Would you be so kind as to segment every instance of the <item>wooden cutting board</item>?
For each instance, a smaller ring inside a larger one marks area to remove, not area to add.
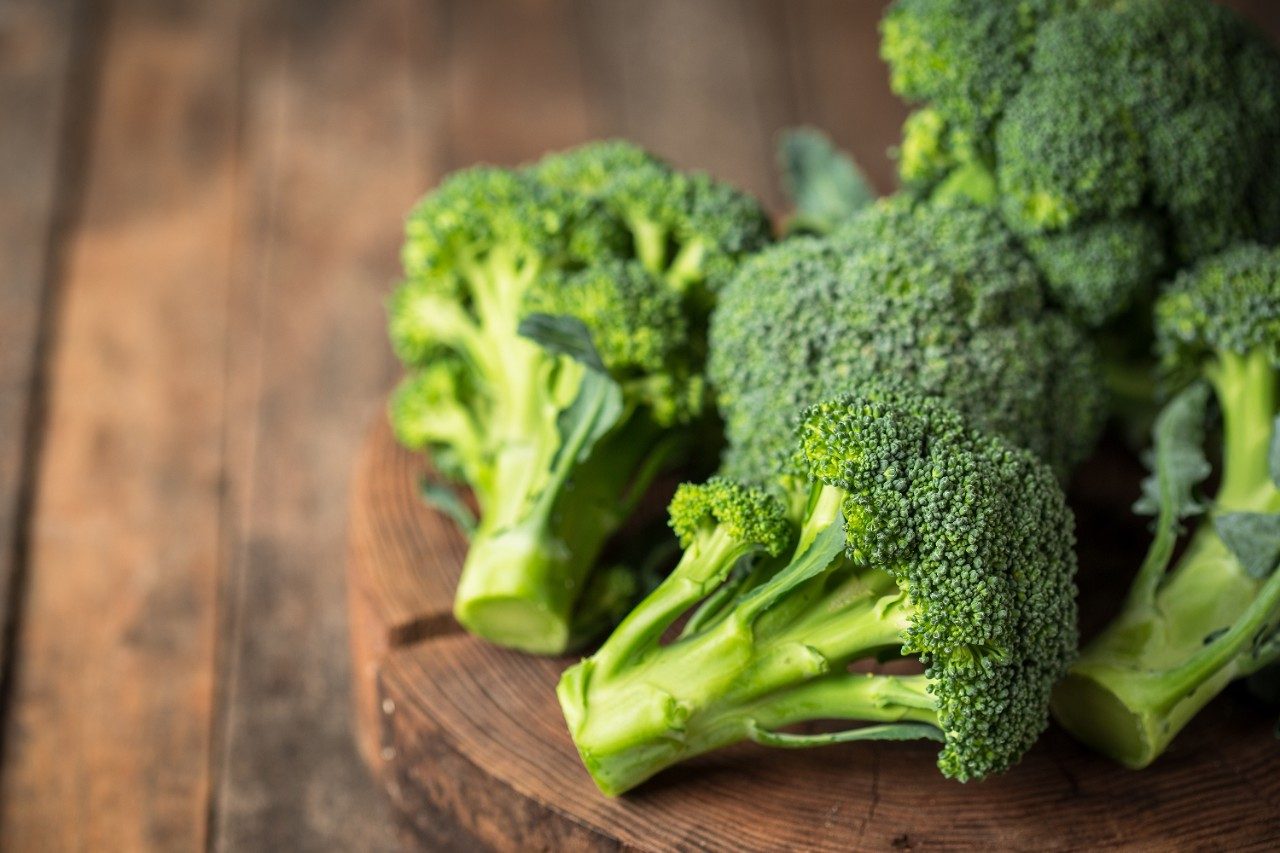
[[[450,521],[425,506],[417,491],[428,466],[421,458],[400,449],[385,424],[377,423],[369,433],[354,479],[350,520],[349,605],[359,742],[362,752],[422,844],[430,849],[571,850],[619,849],[812,850],[962,848],[1029,849],[1167,848],[1276,849],[1280,844],[1280,743],[1273,734],[1274,715],[1234,688],[1194,721],[1155,766],[1138,773],[1091,754],[1053,727],[1019,766],[1001,777],[964,785],[941,778],[934,765],[936,745],[929,743],[857,743],[804,751],[772,750],[747,744],[676,767],[618,800],[601,796],[579,763],[554,698],[554,684],[570,659],[539,659],[493,647],[463,633],[449,613],[465,542]],[[1079,511],[1085,629],[1107,616],[1089,601],[1107,601],[1124,587],[1141,552],[1141,526],[1121,524],[1138,471],[1122,453],[1083,472],[1072,492]]]

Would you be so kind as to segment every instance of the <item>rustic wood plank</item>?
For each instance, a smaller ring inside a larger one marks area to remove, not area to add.
[[[51,365],[47,425],[31,525],[28,587],[6,737],[0,846],[10,850],[199,848],[205,841],[216,581],[219,553],[223,387],[235,152],[235,7],[226,4],[119,2],[98,25],[104,60],[96,75],[89,172],[69,251]]]
[[[789,123],[789,113],[779,106],[777,80],[786,72],[782,40],[769,38],[762,28],[771,19],[767,6],[731,0],[705,0],[695,3],[667,0],[640,4],[619,0],[599,0],[578,5],[579,33],[577,41],[591,86],[592,105],[601,118],[598,133],[626,136],[671,159],[678,167],[703,169],[761,197],[773,209],[781,203],[774,167],[773,136],[781,125]]]
[[[418,106],[414,92],[415,53],[436,47],[422,41],[439,6],[392,2],[318,4],[301,0],[254,7],[244,33],[245,112],[241,255],[234,288],[230,399],[243,409],[227,440],[232,505],[222,707],[214,738],[220,746],[212,817],[216,849],[385,849],[395,844],[393,815],[357,757],[352,735],[341,561],[347,485],[360,434],[372,418],[381,416],[382,393],[393,381],[392,358],[385,340],[382,301],[397,273],[402,216],[435,168],[426,154],[439,132],[430,124],[435,105]]]
[[[600,133],[598,125],[590,113],[583,67],[579,60],[568,0],[538,0],[516,3],[499,0],[462,0],[450,4],[450,63],[448,79],[450,169],[486,162],[509,165],[525,162],[550,151],[574,145]]]
[[[848,850],[885,849],[1169,849],[1173,848],[1274,849],[1280,838],[1274,810],[1280,805],[1279,746],[1270,734],[1274,719],[1260,704],[1230,690],[1197,718],[1158,763],[1140,773],[1125,770],[1085,749],[1054,727],[1010,773],[964,786],[939,776],[933,743],[854,744],[811,750],[771,750],[746,743],[672,768],[624,797],[611,800],[600,795],[582,768],[555,703],[554,684],[568,660],[536,658],[493,647],[464,634],[451,634],[392,651],[381,672],[383,735],[393,792],[428,849]],[[409,543],[387,536],[419,511],[398,502],[369,507],[363,519],[379,518],[380,532],[352,530],[370,551],[361,555],[362,565],[374,570]],[[379,486],[366,495],[390,495],[411,467],[385,430],[374,430],[364,460],[381,466],[359,476]],[[1099,478],[1110,478],[1114,460],[1103,459]],[[457,540],[456,530],[441,525],[440,537]],[[441,554],[458,544],[441,541]],[[442,573],[458,570],[433,561]]]
[[[71,91],[74,44],[84,51],[83,9],[72,0],[18,0],[0,8],[0,115],[5,116],[5,132],[0,135],[0,255],[5,261],[0,277],[0,424],[0,623],[0,674],[8,673],[8,642],[18,616],[21,564],[25,559],[25,525],[37,451],[39,353],[47,337],[53,302],[49,287],[60,259],[57,226],[74,194],[67,181],[69,168],[59,181],[59,165],[69,160],[67,103],[76,99]]]

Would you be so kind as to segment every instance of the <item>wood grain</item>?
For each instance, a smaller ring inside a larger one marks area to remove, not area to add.
[[[392,815],[368,780],[352,741],[342,562],[348,480],[363,426],[383,404],[379,390],[390,384],[392,359],[385,341],[382,301],[396,275],[402,216],[424,181],[419,124],[413,86],[418,19],[411,3],[398,1],[354,4],[277,3],[249,8],[243,32],[244,73],[254,84],[245,92],[240,247],[232,305],[237,319],[231,342],[233,357],[229,396],[248,408],[237,416],[249,423],[228,436],[227,468],[231,491],[227,594],[220,708],[215,728],[218,756],[212,832],[215,849],[384,849],[395,844]]]
[[[23,0],[0,7],[0,115],[5,116],[5,130],[0,135],[0,256],[5,260],[0,279],[0,621],[0,673],[8,673],[8,641],[21,599],[20,565],[25,559],[25,525],[34,479],[38,440],[40,353],[52,324],[53,299],[50,286],[61,260],[58,220],[66,215],[73,191],[67,180],[59,180],[59,166],[76,153],[67,145],[68,101],[75,102],[77,93],[72,92],[73,47],[82,33],[83,13],[73,0]]]
[[[588,77],[594,114],[598,117],[597,134],[626,136],[668,158],[679,167],[701,169],[758,195],[776,209],[781,200],[774,174],[773,138],[786,113],[777,109],[787,81],[781,41],[761,33],[768,20],[766,4],[746,5],[735,0],[705,0],[695,3],[667,0],[640,4],[617,0],[607,0],[577,5],[578,35],[576,39]]]
[[[1136,774],[1087,751],[1053,728],[1018,767],[1002,776],[964,786],[941,778],[934,765],[936,745],[926,743],[854,744],[804,751],[771,750],[746,744],[675,767],[619,800],[601,796],[581,766],[555,703],[554,686],[568,660],[539,659],[492,647],[461,633],[444,632],[391,651],[381,665],[379,701],[385,782],[429,849],[849,850],[878,849],[1273,849],[1280,841],[1280,744],[1271,735],[1274,718],[1257,704],[1231,690],[1193,722],[1156,766]],[[360,472],[358,500],[398,495],[355,516],[352,567],[359,575],[402,563],[411,542],[398,533],[421,523],[421,508],[405,503],[418,467],[380,425],[371,431],[363,461],[380,467]],[[458,571],[438,557],[461,548],[459,533],[439,520],[430,528],[436,540],[415,568],[415,576]],[[446,590],[449,581],[423,578],[424,588]],[[357,577],[359,583],[387,586],[395,580]],[[1117,466],[1104,458],[1102,479]]]
[[[234,9],[224,4],[120,2],[100,24],[102,66],[94,81],[96,110],[89,139],[93,157],[74,234],[70,236],[56,340],[51,356],[48,413],[31,526],[27,594],[6,737],[0,848],[14,850],[193,848],[203,845],[209,781],[209,749],[222,470],[221,446],[228,268],[232,238],[235,88]]]

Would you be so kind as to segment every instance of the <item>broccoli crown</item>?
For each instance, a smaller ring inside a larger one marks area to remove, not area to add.
[[[670,525],[684,549],[692,547],[699,536],[713,529],[725,533],[734,541],[749,544],[775,557],[786,548],[792,537],[791,527],[782,505],[775,497],[760,489],[743,485],[724,478],[714,477],[702,484],[683,483],[678,487],[669,505]]]
[[[1033,451],[1063,473],[1087,454],[1100,428],[1102,406],[1094,350],[1072,323],[1045,307],[1042,286],[1033,264],[993,213],[962,201],[912,205],[898,198],[881,202],[829,237],[790,239],[750,259],[725,289],[711,321],[708,370],[726,426],[729,445],[724,467],[727,476],[766,483],[791,452],[797,415],[804,407],[885,376],[906,378],[928,395],[944,399],[974,423]]]
[[[1205,259],[1178,275],[1157,303],[1156,312],[1157,343],[1165,366],[1173,375],[1195,375],[1206,357],[1225,352],[1243,355],[1258,349],[1268,355],[1273,366],[1280,367],[1280,249],[1245,243]]]
[[[1053,473],[1027,452],[968,428],[956,412],[915,392],[879,388],[870,395],[849,396],[814,406],[805,413],[800,431],[803,454],[815,479],[843,490],[848,545],[853,560],[890,572],[909,597],[914,617],[904,635],[903,652],[918,654],[926,669],[946,743],[938,764],[948,776],[965,780],[1005,769],[1025,752],[1044,728],[1050,691],[1071,661],[1076,646],[1073,519]]]
[[[462,624],[493,641],[540,653],[562,652],[590,626],[601,627],[601,613],[616,614],[618,584],[591,583],[596,558],[657,477],[704,440],[706,319],[714,289],[745,253],[769,238],[767,221],[756,202],[707,176],[682,174],[632,145],[606,142],[555,155],[527,168],[476,167],[453,174],[419,203],[408,218],[403,256],[405,280],[389,300],[389,332],[394,350],[410,372],[392,399],[390,415],[397,435],[408,447],[429,450],[443,471],[470,484],[482,513],[459,582],[454,613]]]
[[[1099,240],[1098,225],[1118,220],[1150,223],[1143,242],[1161,241],[1154,259],[1182,265],[1243,239],[1276,240],[1280,235],[1280,207],[1274,199],[1278,176],[1269,153],[1280,141],[1280,56],[1245,21],[1205,0],[1135,0],[1123,3],[1071,0],[1018,3],[1016,9],[975,0],[897,0],[885,18],[882,52],[892,68],[891,82],[898,94],[925,105],[925,118],[908,121],[902,151],[902,177],[921,192],[949,191],[948,175],[966,168],[983,168],[994,176],[994,202],[1010,226],[1025,238],[1056,237],[1035,251],[1056,299],[1092,325],[1114,317],[1167,269],[1158,263],[1125,264],[1134,249],[1120,240]]]
[[[1054,711],[1067,730],[1130,767],[1142,767],[1159,757],[1179,731],[1229,683],[1275,665],[1280,658],[1280,569],[1280,434],[1280,249],[1245,242],[1200,260],[1179,274],[1155,303],[1155,334],[1170,399],[1156,419],[1150,461],[1152,471],[1136,510],[1156,515],[1153,538],[1117,617],[1088,645],[1054,696]],[[1187,518],[1204,514],[1183,549],[1176,548]],[[1215,403],[1218,429],[1206,431],[1206,406]],[[1199,488],[1212,472],[1217,485],[1208,501]],[[1216,453],[1206,454],[1205,439],[1211,437]]]
[[[937,764],[945,775],[963,781],[1002,771],[1018,760],[1047,724],[1050,689],[1073,659],[1075,644],[1073,518],[1053,472],[1029,452],[971,427],[952,408],[898,380],[885,380],[804,410],[794,440],[803,477],[781,468],[790,511],[768,493],[723,479],[681,488],[671,505],[671,519],[686,551],[669,575],[620,625],[594,655],[566,672],[557,691],[584,763],[605,792],[618,794],[677,761],[747,738],[766,745],[808,746],[847,740],[925,738],[943,741]],[[850,671],[851,663],[914,655],[925,667],[920,675]],[[833,718],[869,724],[833,734],[805,735],[781,731],[796,723]],[[689,608],[694,608],[675,642],[661,642]]]
[[[760,204],[749,196],[702,173],[681,173],[660,159],[627,142],[615,140],[592,143],[544,158],[534,168],[534,174],[548,185],[582,193],[598,201],[626,224],[632,238],[634,253],[651,272],[662,274],[681,290],[696,286],[716,293],[742,256],[759,249],[770,239],[770,223]]]

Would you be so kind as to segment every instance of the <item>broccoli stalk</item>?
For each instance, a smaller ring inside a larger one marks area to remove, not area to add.
[[[1280,659],[1280,505],[1276,426],[1280,405],[1280,325],[1280,253],[1247,244],[1210,258],[1180,276],[1157,305],[1157,334],[1165,366],[1175,380],[1199,377],[1167,405],[1157,422],[1150,506],[1161,511],[1151,549],[1135,580],[1121,614],[1088,647],[1054,695],[1054,714],[1074,735],[1130,767],[1144,767],[1161,754],[1177,734],[1223,687]],[[1211,471],[1202,451],[1205,407],[1212,397],[1222,419],[1220,484],[1210,507],[1193,500],[1192,490]],[[1179,519],[1208,509],[1180,559],[1170,568]]]
[[[968,429],[954,412],[911,391],[876,388],[809,409],[800,427],[804,476],[784,472],[790,508],[768,492],[722,479],[681,487],[671,505],[671,522],[686,552],[669,577],[624,620],[597,653],[564,673],[557,694],[584,764],[605,794],[620,794],[674,763],[742,740],[782,747],[806,747],[854,740],[927,738],[943,743],[938,766],[947,776],[965,781],[1002,770],[1017,760],[1047,723],[1048,692],[1074,650],[1072,520],[1052,472],[1028,453]],[[851,673],[849,664],[902,656],[919,659],[923,674]],[[843,720],[867,725],[827,734],[788,733],[784,728],[812,720]],[[705,601],[679,638],[662,643],[680,616]]]
[[[420,202],[408,221],[404,258],[406,281],[390,300],[390,334],[397,353],[411,371],[392,400],[392,424],[407,447],[430,450],[441,470],[472,487],[480,512],[455,599],[455,615],[467,629],[494,642],[537,653],[558,653],[587,638],[586,632],[621,616],[628,602],[616,571],[603,581],[595,566],[603,549],[658,475],[698,449],[714,453],[704,434],[705,305],[738,258],[768,240],[767,219],[751,199],[704,176],[685,175],[626,143],[603,143],[548,157],[528,170],[478,168],[456,173]]]

